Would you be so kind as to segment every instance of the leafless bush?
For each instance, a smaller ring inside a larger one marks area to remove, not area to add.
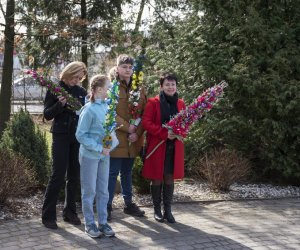
[[[0,204],[5,202],[9,197],[15,197],[26,194],[29,189],[34,186],[35,182],[35,175],[32,169],[29,161],[19,154],[4,149],[0,149],[0,174],[1,178],[0,185]]]
[[[234,183],[240,181],[245,180],[249,174],[251,168],[250,164],[248,160],[242,157],[242,155],[237,152],[224,149],[215,149],[208,154],[202,159],[200,160],[198,170],[198,175],[203,177],[207,180],[209,184],[211,189],[215,191],[228,191],[230,186]]]

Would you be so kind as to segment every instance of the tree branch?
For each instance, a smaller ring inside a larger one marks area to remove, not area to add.
[[[143,12],[146,0],[142,0],[140,4],[140,8],[138,14],[138,15],[135,26],[134,31],[136,34],[138,31],[141,23],[141,19]]]
[[[172,39],[176,38],[175,37],[173,32],[172,27],[170,27],[168,23],[156,9],[150,2],[151,1],[147,1],[147,2],[154,10],[158,15],[161,20],[162,20],[165,25],[168,32]]]
[[[3,8],[3,6],[0,0],[0,9],[2,13],[3,17],[5,17],[5,12]]]

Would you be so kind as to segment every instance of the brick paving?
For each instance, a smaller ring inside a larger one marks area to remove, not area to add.
[[[41,219],[37,218],[0,222],[0,250],[27,249],[144,249],[173,249],[177,250],[202,249],[254,249],[258,250],[267,249],[300,249],[300,198],[292,199],[268,200],[233,201],[212,202],[178,203],[173,205],[174,217],[178,220],[176,224],[159,223],[154,220],[151,207],[144,207],[147,218],[135,218],[124,214],[121,209],[114,209],[113,214],[113,220],[110,224],[116,232],[116,237],[110,238],[104,237],[93,239],[84,234],[84,226],[73,226],[58,219],[59,230],[52,230],[45,228],[41,223]]]

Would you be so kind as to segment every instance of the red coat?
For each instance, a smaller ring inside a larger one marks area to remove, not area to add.
[[[143,177],[150,179],[154,179],[163,180],[164,168],[164,164],[166,148],[166,142],[168,135],[168,130],[162,127],[161,123],[161,119],[160,104],[159,96],[148,99],[144,112],[142,122],[143,127],[147,132],[147,151],[146,156],[164,139],[164,143],[158,147],[154,153],[147,159],[145,159],[144,166],[142,172]],[[173,179],[183,179],[184,175],[184,146],[182,142],[176,139],[175,142],[174,174]],[[177,105],[178,111],[179,111],[185,108],[185,105],[182,99],[178,99]]]

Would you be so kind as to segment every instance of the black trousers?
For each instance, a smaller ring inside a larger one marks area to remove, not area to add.
[[[78,159],[79,151],[79,144],[76,138],[74,133],[70,134],[53,134],[52,151],[53,164],[52,165],[52,174],[49,180],[46,191],[42,211],[42,219],[47,220],[56,220],[56,206],[60,190],[65,182],[66,180],[65,191],[65,202],[64,207],[63,214],[70,213],[76,213],[76,192],[79,188],[80,172],[80,167]]]

